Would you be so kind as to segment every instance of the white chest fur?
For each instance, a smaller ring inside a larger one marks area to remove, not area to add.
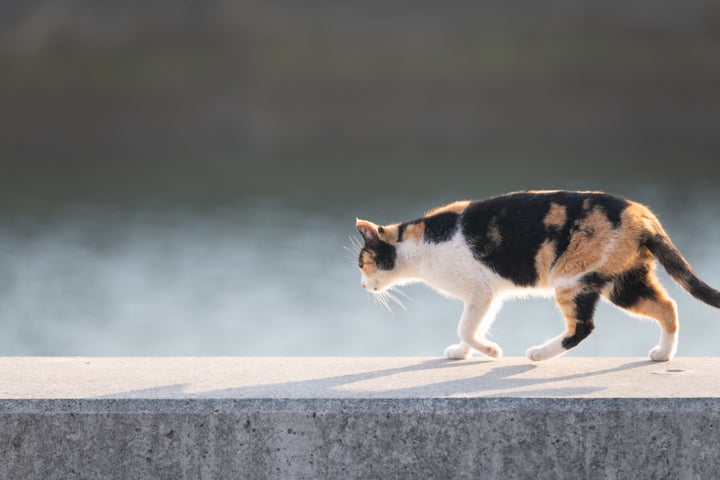
[[[428,284],[437,290],[444,294],[464,300],[469,300],[480,289],[495,291],[511,288],[511,283],[503,279],[489,268],[474,258],[462,235],[459,231],[450,241],[435,244],[422,242],[416,243],[407,242],[398,251],[399,256],[407,261],[409,275]]]

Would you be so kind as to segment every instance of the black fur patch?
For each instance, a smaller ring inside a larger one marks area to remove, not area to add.
[[[600,291],[605,285],[611,281],[611,278],[603,275],[597,272],[592,272],[583,276],[580,280],[581,283],[590,287],[598,291]]]
[[[460,221],[462,232],[476,259],[487,265],[500,275],[520,286],[531,286],[538,280],[538,274],[535,267],[535,257],[543,241],[548,238],[544,227],[543,220],[549,211],[550,203],[547,195],[537,194],[518,193],[473,203],[467,207],[463,213]],[[499,233],[501,239],[499,243],[494,242],[490,235],[491,227]]]
[[[659,234],[653,235],[647,234],[641,240],[641,244],[645,245],[658,259],[669,274],[679,282],[687,282],[693,275],[688,265],[680,253],[664,236]]]
[[[599,293],[594,290],[583,290],[577,294],[574,300],[575,304],[575,311],[577,322],[585,322],[590,321],[591,323],[594,313],[595,307],[599,298]]]
[[[444,212],[424,218],[425,224],[424,240],[430,243],[440,243],[450,240],[457,230],[458,214],[453,212]]]
[[[563,348],[567,350],[576,346],[590,334],[594,330],[594,325],[592,321],[587,322],[577,322],[576,327],[575,334],[569,337],[563,339],[561,344]]]
[[[656,235],[648,235],[643,239],[643,243],[656,257],[671,276],[690,293],[696,298],[716,308],[720,308],[720,291],[711,287],[704,282],[695,274],[690,266],[670,240],[662,235],[658,234]]]
[[[516,193],[492,198],[470,204],[461,215],[460,222],[462,231],[476,259],[486,264],[500,275],[520,286],[533,286],[539,277],[535,267],[535,258],[540,247],[546,241],[555,242],[555,263],[566,250],[579,225],[594,208],[601,209],[615,228],[619,226],[622,213],[630,204],[624,199],[606,194],[558,191],[543,193]],[[555,225],[545,226],[544,221],[553,202],[565,208],[566,220],[561,226]],[[501,235],[499,244],[493,241],[489,231],[491,226]],[[591,235],[595,233],[589,230],[585,233]],[[593,282],[599,278],[589,278]]]
[[[555,195],[554,201],[560,205],[564,206],[566,210],[566,220],[560,229],[550,229],[548,233],[550,238],[556,239],[555,256],[553,265],[557,262],[560,257],[567,249],[573,234],[577,228],[576,222],[583,220],[586,216],[588,212],[583,210],[583,206],[584,198],[577,195],[569,195],[564,192],[560,192]]]
[[[636,304],[642,299],[647,299],[654,300],[657,296],[654,288],[648,282],[649,267],[645,265],[624,272],[615,279],[614,285],[610,295],[610,300],[617,305],[624,308],[631,307]]]
[[[599,293],[595,290],[583,290],[577,294],[574,300],[575,304],[575,311],[576,321],[575,332],[572,336],[564,338],[561,344],[563,348],[568,349],[575,347],[577,345],[591,333],[594,328],[593,316],[597,302],[599,298]]]
[[[394,269],[397,257],[397,252],[395,246],[383,241],[381,241],[371,247],[375,254],[375,262],[379,270],[390,270]]]
[[[403,239],[404,232],[408,225],[408,223],[401,223],[398,227],[398,240],[396,241],[400,242],[404,240]]]
[[[607,194],[591,194],[589,195],[591,206],[591,210],[597,206],[603,211],[616,230],[621,225],[621,215],[629,205],[628,201],[623,198]]]

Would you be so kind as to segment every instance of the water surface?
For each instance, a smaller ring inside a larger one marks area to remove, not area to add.
[[[462,307],[459,302],[443,298],[423,285],[406,286],[406,310],[395,307],[388,313],[360,288],[355,256],[347,251],[357,215],[384,223],[416,217],[431,205],[452,199],[450,191],[435,194],[409,193],[396,202],[390,197],[338,197],[332,203],[256,197],[201,205],[184,202],[141,202],[128,205],[75,201],[30,206],[7,205],[0,216],[0,354],[10,355],[440,355],[445,346],[456,341],[455,329]],[[720,240],[720,210],[710,189],[678,193],[649,188],[636,190],[641,200],[651,204],[685,255],[709,284],[720,286],[720,265],[715,248]],[[552,300],[533,299],[510,302],[500,311],[491,338],[503,347],[506,355],[523,355],[525,349],[561,332],[564,323]],[[645,355],[660,333],[655,323],[632,318],[604,303],[597,311],[595,332],[572,353],[579,355],[624,356]],[[681,317],[680,355],[719,355],[720,312],[695,300],[663,276],[664,282],[678,303]]]

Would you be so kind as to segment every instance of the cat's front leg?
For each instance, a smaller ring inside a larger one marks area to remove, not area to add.
[[[465,307],[458,326],[458,333],[461,343],[448,346],[445,350],[445,357],[453,359],[463,359],[469,357],[474,350],[492,358],[500,358],[503,350],[496,344],[487,340],[485,336],[495,316],[495,309],[491,308],[492,300],[490,294],[482,294],[465,303]]]

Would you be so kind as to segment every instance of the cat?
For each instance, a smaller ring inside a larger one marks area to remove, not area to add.
[[[592,332],[594,311],[600,297],[629,313],[658,321],[661,331],[659,344],[650,350],[649,358],[656,361],[668,361],[675,355],[678,343],[678,319],[676,303],[668,295],[656,276],[655,259],[659,261],[674,280],[696,298],[720,309],[720,293],[698,278],[649,208],[639,203],[601,192],[558,191],[516,192],[479,201],[459,201],[432,210],[417,220],[382,226],[358,218],[356,226],[364,240],[358,259],[362,288],[379,295],[396,285],[422,281],[444,294],[462,300],[465,306],[458,327],[460,343],[446,347],[445,357],[463,360],[476,351],[494,359],[502,356],[502,348],[485,337],[504,299],[519,295],[554,295],[565,320],[565,332],[541,345],[529,348],[525,354],[532,361],[551,359],[576,346]]]

